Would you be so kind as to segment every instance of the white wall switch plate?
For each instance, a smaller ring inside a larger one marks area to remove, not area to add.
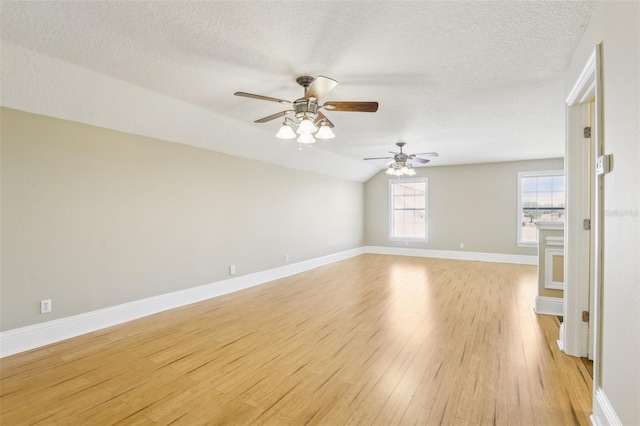
[[[598,175],[602,175],[606,174],[610,172],[610,169],[611,155],[603,155],[599,157],[598,157],[596,161],[596,174]]]

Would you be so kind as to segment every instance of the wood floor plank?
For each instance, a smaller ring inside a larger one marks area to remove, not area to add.
[[[0,421],[2,425],[43,424],[165,424],[338,425],[353,424],[548,425],[565,424],[588,425],[592,402],[590,370],[582,360],[566,356],[557,348],[558,318],[532,312],[538,276],[534,266],[367,254],[342,261],[256,287],[140,319],[0,360]]]

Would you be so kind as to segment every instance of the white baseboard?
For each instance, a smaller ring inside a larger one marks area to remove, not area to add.
[[[559,330],[559,338],[557,341],[558,346],[561,351],[564,352],[565,331],[565,326],[563,321],[560,325]]]
[[[563,299],[559,298],[540,296],[537,295],[535,299],[535,304],[534,311],[538,314],[542,314],[559,316],[563,316]]]
[[[321,266],[363,254],[363,247],[357,248],[272,269],[229,279],[183,290],[160,295],[102,309],[59,319],[6,331],[0,333],[0,358],[26,351],[136,319],[171,309],[223,295],[303,272]]]
[[[450,250],[423,249],[379,246],[366,246],[363,248],[365,253],[378,254],[398,255],[420,257],[425,257],[463,260],[521,264],[534,265],[538,265],[538,257],[535,255],[522,255],[480,252],[473,252]]]
[[[603,389],[599,387],[594,394],[593,407],[593,413],[590,418],[591,422],[594,426],[621,426],[623,425],[605,394]]]
[[[26,351],[143,317],[230,293],[303,272],[321,266],[367,253],[482,261],[508,263],[537,264],[537,256],[532,256],[422,249],[365,246],[256,273],[233,278],[183,290],[134,301],[98,310],[33,325],[5,331],[0,333],[0,358]]]

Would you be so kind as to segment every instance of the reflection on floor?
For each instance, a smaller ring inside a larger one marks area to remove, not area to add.
[[[537,286],[536,266],[378,255],[363,255],[240,292],[190,305],[3,359],[1,365],[0,423],[4,425],[29,424],[221,424],[340,425],[344,424],[557,425],[589,425],[592,380],[583,361],[563,354],[557,347],[558,323],[554,316],[536,315],[532,310]]]

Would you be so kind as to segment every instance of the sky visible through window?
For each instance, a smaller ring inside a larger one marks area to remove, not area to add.
[[[426,239],[426,181],[416,181],[414,182],[398,182],[392,183],[392,217],[391,238]]]
[[[521,236],[521,241],[537,241],[537,232],[536,223],[542,221],[560,222],[564,221],[565,201],[565,182],[564,175],[553,175],[525,176],[521,178],[520,194],[522,223]]]

